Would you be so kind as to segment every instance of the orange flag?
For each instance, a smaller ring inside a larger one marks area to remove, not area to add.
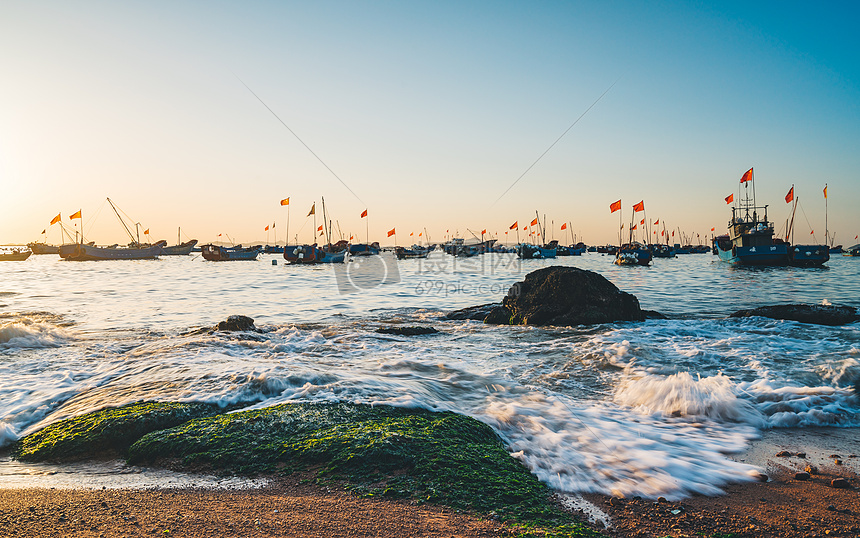
[[[640,223],[642,225],[644,225],[645,221],[645,219],[642,219]]]
[[[81,209],[70,216],[69,219],[82,219],[82,216]]]
[[[538,219],[536,218],[531,221],[530,226],[536,226],[538,223]]]
[[[420,238],[423,234],[423,232],[420,232],[419,235]]]
[[[283,199],[280,201],[280,205],[282,206],[289,205],[290,197]]]
[[[567,229],[567,223],[563,223],[560,229],[563,230]]]
[[[635,230],[637,229],[637,225],[635,223],[632,228],[631,229],[631,230]]]
[[[633,206],[634,213],[635,212],[644,211],[644,200],[643,200]]]
[[[712,227],[711,230],[713,233],[715,231],[715,227]]]
[[[395,235],[396,228],[391,229],[393,230],[388,231],[387,236],[390,237],[394,235]]]
[[[149,235],[150,231],[150,229],[146,229],[144,232],[145,235]]]
[[[265,231],[269,231],[270,227],[271,226],[267,225],[264,230]]]
[[[725,198],[726,203],[729,204],[733,202],[733,193],[731,194]]]
[[[827,197],[827,187],[826,185],[823,191],[824,195],[825,200]]]
[[[368,216],[368,212],[366,208],[362,213],[361,212],[360,218],[364,218]]]
[[[319,225],[317,230],[320,231],[324,230],[323,229],[323,226],[321,225]]]
[[[613,213],[621,209],[621,201],[619,198],[619,200],[611,204],[610,205],[610,209],[611,213]]]
[[[517,229],[518,227],[518,221],[514,222],[509,228],[511,230]]]
[[[312,206],[312,207],[307,215],[308,217],[312,215],[315,215],[315,202]]]
[[[659,225],[659,219],[657,219],[654,223],[654,225]]]
[[[785,198],[786,203],[788,203],[792,202],[794,197],[793,192],[793,186],[792,186],[786,195]]]
[[[59,214],[51,220],[50,225],[52,225],[56,223],[61,221],[61,214]]]
[[[414,232],[411,232],[410,235],[410,237],[414,236]]]
[[[745,173],[744,174],[740,180],[740,183],[744,183],[752,180],[753,167]]]
[[[487,233],[487,231],[485,228],[483,231],[482,229],[481,235],[483,235]]]

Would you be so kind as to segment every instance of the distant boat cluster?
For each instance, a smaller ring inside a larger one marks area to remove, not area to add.
[[[470,257],[490,253],[510,253],[524,260],[576,256],[589,252],[612,255],[614,264],[632,266],[649,266],[654,258],[673,258],[679,255],[711,252],[727,263],[740,266],[784,266],[817,267],[829,261],[831,253],[860,258],[860,244],[844,249],[839,245],[794,243],[794,213],[798,202],[793,185],[785,198],[787,203],[793,203],[790,222],[786,222],[786,238],[775,237],[774,224],[768,220],[767,205],[756,206],[753,168],[742,176],[743,195],[738,204],[733,205],[727,234],[712,236],[711,245],[671,243],[664,223],[660,235],[666,242],[648,243],[634,240],[634,232],[640,224],[645,227],[646,219],[635,223],[636,213],[645,211],[644,200],[634,205],[629,226],[621,225],[621,230],[627,229],[628,235],[626,242],[619,231],[619,245],[589,246],[580,241],[564,246],[557,240],[541,243],[519,240],[519,222],[514,222],[509,229],[517,231],[517,244],[512,247],[501,245],[495,238],[485,239],[486,229],[472,240],[453,238],[443,243],[393,247],[394,255],[401,260],[426,258],[429,253],[437,249],[456,257]],[[196,238],[181,242],[181,229],[177,234],[177,245],[168,246],[167,241],[141,242],[137,223],[134,232],[109,197],[108,201],[131,241],[126,245],[97,246],[94,242],[85,242],[82,234],[73,237],[63,225],[59,214],[51,221],[51,225],[59,223],[64,234],[71,240],[59,246],[38,242],[30,242],[26,248],[0,248],[0,261],[24,261],[32,254],[58,254],[60,258],[73,261],[154,259],[163,256],[180,256],[198,252],[207,261],[257,260],[260,253],[281,254],[289,264],[313,264],[346,263],[352,258],[377,255],[383,250],[377,242],[353,243],[354,236],[334,242],[286,245],[227,246],[210,243],[198,246]],[[308,217],[313,215],[315,232],[327,239],[332,237],[331,222],[327,219],[324,199],[322,203],[323,225],[316,226],[316,205],[311,206]],[[545,216],[543,224],[537,211],[536,216],[524,230],[530,230],[529,239],[547,237]],[[609,205],[611,214],[621,210],[621,199]],[[69,219],[82,219],[81,211],[76,211]],[[725,198],[727,204],[735,202],[733,194]],[[282,206],[289,206],[289,198],[280,201]],[[569,230],[568,223],[563,223],[560,230]],[[366,209],[361,215],[362,220],[369,214]],[[396,236],[393,229],[387,233],[389,237]],[[659,227],[659,219],[650,224]],[[827,199],[827,186],[823,195]]]

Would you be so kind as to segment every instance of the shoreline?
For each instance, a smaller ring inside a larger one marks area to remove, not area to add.
[[[434,536],[480,537],[509,535],[512,528],[480,514],[461,513],[451,508],[408,500],[391,500],[378,497],[358,497],[339,486],[317,483],[310,472],[271,479],[264,487],[235,489],[157,487],[142,489],[0,488],[0,525],[16,537],[77,535],[102,537],[139,536],[155,533],[185,536],[243,536],[249,534],[279,536]],[[785,538],[808,536],[857,536],[860,532],[860,456],[860,430],[853,428],[816,428],[766,431],[743,452],[731,457],[766,470],[769,481],[736,483],[726,486],[724,496],[695,496],[676,502],[636,498],[622,499],[600,494],[581,495],[608,516],[611,527],[595,522],[589,526],[608,536],[628,537],[665,536],[777,536]],[[794,477],[808,465],[814,470],[805,481]],[[831,480],[845,478],[849,488],[832,487]],[[840,465],[831,460],[831,454],[840,456]],[[576,514],[586,522],[589,514]],[[775,455],[786,450],[791,456]]]

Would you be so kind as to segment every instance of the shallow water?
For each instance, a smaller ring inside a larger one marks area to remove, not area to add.
[[[461,261],[435,252],[426,260],[373,259],[339,268],[286,266],[278,256],[263,256],[256,262],[215,263],[189,256],[147,261],[65,262],[54,256],[32,256],[28,261],[0,263],[0,446],[57,420],[107,406],[147,399],[232,403],[254,399],[260,407],[288,401],[349,401],[460,411],[492,425],[512,452],[551,487],[563,492],[600,492],[677,498],[694,492],[715,493],[726,482],[749,479],[756,469],[725,456],[743,450],[763,429],[860,425],[860,402],[849,388],[860,375],[860,323],[836,328],[757,318],[727,319],[736,309],[790,302],[860,305],[860,262],[836,256],[824,269],[737,269],[706,253],[656,261],[648,268],[613,266],[609,257],[595,254],[545,261],[519,261],[512,255],[493,254]],[[671,319],[573,328],[500,327],[441,320],[444,311],[498,300],[530,271],[550,264],[571,265],[600,272],[620,288],[637,296],[642,307],[667,314]],[[213,325],[233,313],[253,316],[262,334],[191,334],[194,328]],[[441,334],[413,337],[384,336],[374,330],[389,323],[434,326]],[[0,482],[10,464],[0,461]]]

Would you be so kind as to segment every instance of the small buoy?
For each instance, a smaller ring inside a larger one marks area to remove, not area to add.
[[[272,261],[272,265],[275,266],[277,265],[277,259],[273,259]]]

